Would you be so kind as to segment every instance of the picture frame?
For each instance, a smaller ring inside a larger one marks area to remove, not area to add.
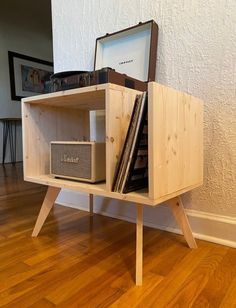
[[[22,98],[41,94],[49,92],[49,83],[50,77],[53,73],[53,62],[47,61],[29,56],[10,51],[8,51],[9,70],[10,78],[11,99],[20,101]]]

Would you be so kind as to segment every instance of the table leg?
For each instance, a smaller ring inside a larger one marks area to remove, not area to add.
[[[136,221],[136,285],[142,286],[143,266],[143,205],[138,204],[136,207],[137,212]]]
[[[11,163],[14,164],[14,146],[13,137],[12,126],[12,122],[10,122],[8,123],[9,127],[9,137],[10,151],[11,159]]]
[[[42,205],[32,234],[32,237],[37,237],[45,221],[48,216],[61,189],[62,188],[58,188],[49,186],[44,200]]]
[[[6,163],[5,162],[6,150],[7,143],[8,131],[8,123],[4,121],[3,126],[3,145],[2,160],[2,164]]]
[[[168,204],[172,210],[174,216],[179,226],[182,231],[186,241],[187,241],[189,247],[192,248],[197,248],[197,245],[192,233],[192,231],[187,217],[185,213],[182,201],[180,196],[178,196],[168,201]]]
[[[94,198],[93,194],[89,194],[89,208],[90,216],[93,216],[93,212]]]
[[[13,152],[13,164],[17,163],[16,162],[16,137],[17,131],[16,126],[17,128],[17,124],[14,120],[14,138],[13,145],[14,143]]]

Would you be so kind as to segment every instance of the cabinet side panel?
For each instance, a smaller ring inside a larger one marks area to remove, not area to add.
[[[96,173],[96,178],[103,181],[106,177],[106,150],[104,144],[101,143],[97,143],[95,147],[95,155],[94,159],[95,163],[94,169]]]
[[[23,134],[24,146],[24,175],[27,180],[27,176],[35,176],[47,174],[49,173],[50,159],[50,141],[71,141],[80,140],[84,138],[89,138],[89,116],[88,111],[83,111],[76,109],[70,109],[55,107],[51,107],[44,105],[36,105],[25,103],[24,106]]]
[[[134,104],[136,95],[140,93],[139,91],[129,90],[128,88],[124,88],[124,90],[118,90],[108,89],[106,95],[106,172],[107,190],[111,190],[118,161],[120,157],[123,146],[128,128]]]
[[[157,138],[156,133],[158,132],[157,123],[157,112],[158,114],[157,105],[158,93],[156,89],[156,84],[154,83],[149,83],[148,86],[148,165],[149,187],[149,198],[153,199],[157,199],[158,197],[158,193],[157,189],[158,183],[157,184],[158,167],[157,154],[159,150],[158,147]]]
[[[150,84],[151,99],[149,111],[149,116],[151,120],[149,129],[150,134],[149,141],[151,150],[149,158],[150,166],[149,176],[150,178],[150,198],[159,198],[177,191],[194,185],[201,184],[203,179],[203,102],[199,99],[164,86],[155,83]]]
[[[22,129],[23,151],[23,158],[24,174],[25,178],[26,176],[39,173],[39,166],[38,162],[36,165],[35,160],[32,160],[32,157],[37,157],[38,155],[37,149],[35,146],[31,146],[35,143],[37,133],[36,132],[36,128],[33,121],[34,117],[31,116],[32,112],[31,111],[31,107],[30,105],[26,103],[22,103]]]

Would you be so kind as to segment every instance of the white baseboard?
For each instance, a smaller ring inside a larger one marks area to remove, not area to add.
[[[188,216],[195,238],[223,245],[236,248],[236,218],[210,213],[187,209],[186,208],[186,213]],[[155,208],[147,207],[144,208],[144,225],[150,227],[159,229],[174,233],[181,234],[180,230],[176,224],[168,206],[159,206]],[[128,204],[126,207],[122,206],[122,202],[113,202],[108,199],[106,199],[99,197],[95,197],[94,208],[94,213],[134,223],[135,221],[135,210],[132,204]],[[71,199],[71,191],[70,194],[70,202],[68,202],[67,193],[65,192],[65,197],[58,200],[57,204],[64,206],[75,208],[85,211],[88,211],[88,196],[76,193]],[[106,201],[104,206],[104,199]]]

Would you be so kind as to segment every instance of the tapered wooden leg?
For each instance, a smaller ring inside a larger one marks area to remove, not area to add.
[[[32,237],[37,237],[48,215],[53,206],[56,199],[61,189],[59,188],[49,186],[44,200],[39,213],[34,229],[32,235]]]
[[[197,245],[192,233],[192,231],[187,217],[185,213],[182,201],[180,196],[178,196],[168,201],[168,204],[171,208],[177,222],[182,231],[185,238],[190,248],[197,248]]]
[[[142,281],[143,261],[143,206],[138,204],[136,207],[137,211],[136,224],[136,285],[142,285]]]
[[[93,194],[89,194],[89,208],[90,216],[93,216],[93,203],[94,199],[93,198]]]

